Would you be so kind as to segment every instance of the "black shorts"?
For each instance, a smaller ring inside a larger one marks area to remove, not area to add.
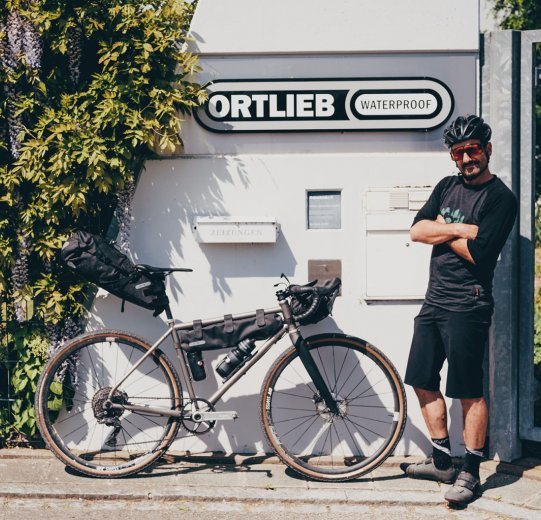
[[[426,390],[438,391],[440,382],[440,371],[446,358],[448,362],[448,375],[445,395],[451,398],[477,398],[483,396],[483,359],[492,313],[490,308],[461,312],[450,311],[425,303],[414,323],[414,333],[405,378],[406,384]]]

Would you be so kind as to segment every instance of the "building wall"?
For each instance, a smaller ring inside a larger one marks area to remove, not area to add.
[[[388,236],[396,248],[373,252],[367,239],[367,196],[377,188],[410,190],[416,187],[431,187],[455,170],[441,142],[441,128],[426,132],[385,132],[245,134],[220,135],[206,131],[189,116],[183,126],[184,154],[148,162],[138,185],[133,206],[132,252],[136,260],[145,264],[193,267],[194,273],[178,274],[168,278],[174,316],[184,321],[275,306],[274,285],[282,272],[297,284],[308,282],[308,260],[339,259],[342,263],[343,295],[336,300],[334,316],[303,331],[307,334],[337,330],[357,335],[383,350],[404,375],[415,318],[425,289],[430,247],[409,244],[408,229],[416,210],[392,210],[384,196],[376,214],[400,214],[401,225]],[[453,115],[476,112],[478,49],[478,7],[475,2],[420,1],[406,3],[353,1],[340,2],[343,9],[331,9],[333,19],[325,21],[324,2],[296,2],[286,20],[276,18],[276,11],[288,12],[287,2],[264,3],[233,0],[217,3],[201,0],[193,23],[194,47],[200,54],[203,70],[198,79],[203,82],[219,79],[298,78],[433,77],[448,85],[456,99]],[[259,430],[258,394],[265,372],[277,353],[288,346],[286,338],[226,395],[218,410],[238,410],[240,417],[235,423],[224,422],[200,438],[178,438],[175,449],[253,452],[267,450]],[[195,216],[227,216],[275,217],[282,229],[275,244],[198,244],[191,228]],[[150,313],[127,304],[125,314],[120,314],[120,302],[112,296],[96,298],[90,328],[105,326],[134,331],[152,340],[163,328],[162,318],[153,319]],[[341,230],[307,230],[306,190],[340,190],[342,198]],[[409,391],[409,423],[396,453],[420,453],[429,449],[422,420],[413,393]],[[396,278],[397,287],[411,279],[416,279],[415,298],[376,300],[366,298],[367,280]],[[196,386],[205,397],[217,388],[219,378],[208,368],[209,378]],[[451,401],[451,434],[459,440],[462,427],[458,407]],[[393,251],[414,252],[418,261],[406,263],[402,254],[393,255]],[[204,354],[211,366],[226,352]],[[325,38],[313,37],[326,29]],[[381,254],[381,263],[373,261]],[[457,441],[455,451],[462,451]],[[170,345],[167,352],[174,358]]]

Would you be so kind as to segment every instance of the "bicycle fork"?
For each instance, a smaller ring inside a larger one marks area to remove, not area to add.
[[[339,415],[340,411],[337,403],[326,383],[309,350],[306,342],[294,324],[289,305],[286,300],[278,300],[286,322],[288,325],[288,331],[292,342],[299,355],[301,361],[321,398],[331,413]]]

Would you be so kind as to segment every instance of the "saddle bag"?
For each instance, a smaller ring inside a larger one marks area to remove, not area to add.
[[[79,230],[74,232],[63,245],[60,255],[65,264],[83,279],[104,289],[123,300],[127,301],[144,308],[154,310],[154,317],[161,313],[169,303],[165,290],[164,274],[151,274],[136,267],[127,256],[103,238],[84,231]]]
[[[195,349],[204,350],[212,350],[232,347],[236,345],[241,341],[246,339],[261,340],[268,339],[279,331],[283,324],[282,318],[278,315],[272,314],[267,314],[261,309],[256,311],[256,317],[233,320],[232,315],[228,315],[224,316],[224,321],[213,325],[202,326],[200,319],[193,322],[193,328],[180,331],[181,338],[181,342],[188,347],[188,351]]]

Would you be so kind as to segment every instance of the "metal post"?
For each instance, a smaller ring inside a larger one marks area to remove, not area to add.
[[[521,450],[518,428],[518,314],[519,279],[518,270],[519,228],[516,224],[501,254],[495,273],[494,291],[495,307],[490,335],[488,361],[489,374],[488,391],[490,416],[489,420],[490,456],[496,459],[510,461],[520,456]],[[484,35],[484,47],[482,73],[482,116],[491,125],[493,132],[493,154],[491,158],[491,169],[520,199],[520,31],[501,31]]]
[[[521,439],[541,441],[541,428],[534,426],[534,365],[533,361],[534,343],[534,301],[535,239],[534,216],[535,190],[535,135],[536,131],[535,92],[538,71],[535,70],[535,45],[541,43],[541,30],[522,32],[521,55],[521,116],[520,127],[521,136],[520,249],[520,260],[519,337],[519,372],[520,376],[519,397],[519,431]]]

